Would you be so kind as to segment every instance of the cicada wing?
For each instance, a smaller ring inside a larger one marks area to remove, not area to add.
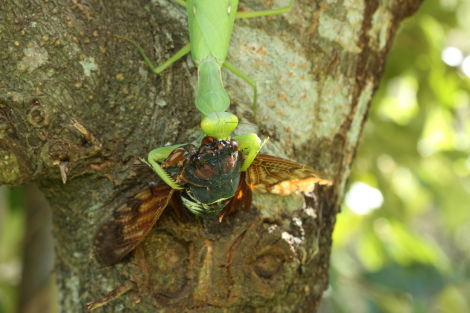
[[[219,221],[222,221],[224,217],[237,210],[242,209],[246,210],[251,207],[252,199],[252,192],[246,181],[246,172],[240,172],[240,181],[237,189],[234,195],[223,211],[219,217]]]
[[[126,202],[115,209],[111,220],[100,225],[94,237],[94,253],[97,260],[102,264],[109,265],[116,263],[122,259],[138,245],[155,224],[168,204],[169,200],[173,195],[174,189],[165,184],[150,185],[135,195]]]
[[[247,178],[249,187],[259,192],[277,194],[277,195],[286,196],[296,192],[306,192],[314,190],[315,184],[326,185],[331,185],[331,181],[323,174],[311,168],[295,162],[281,158],[263,154],[258,154],[251,165],[247,170]]]

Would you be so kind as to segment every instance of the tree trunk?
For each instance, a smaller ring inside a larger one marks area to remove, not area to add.
[[[328,265],[334,225],[371,100],[379,82],[386,56],[400,22],[418,8],[421,0],[353,1],[296,1],[292,12],[279,16],[236,20],[228,60],[258,83],[260,131],[253,123],[251,87],[227,71],[222,74],[233,103],[229,110],[242,120],[237,135],[252,132],[271,139],[262,152],[297,161],[322,171],[333,177],[333,186],[316,188],[315,196],[297,197],[255,196],[252,210],[229,216],[226,220],[190,218],[183,222],[167,211],[131,258],[111,267],[102,268],[91,254],[93,233],[111,210],[155,178],[149,168],[128,168],[139,157],[145,157],[150,150],[168,144],[196,142],[200,139],[199,114],[194,104],[195,69],[189,56],[175,63],[159,75],[152,74],[133,45],[112,35],[123,35],[140,43],[154,64],[161,64],[188,42],[186,11],[172,1],[98,1],[94,0],[42,1],[4,1],[0,7],[0,72],[0,183],[15,185],[37,181],[52,206],[60,310],[64,312],[82,312],[84,303],[94,300],[122,283],[129,282],[133,290],[98,309],[104,312],[126,311],[149,312],[159,308],[161,312],[315,312],[328,283]],[[241,3],[239,8],[251,11],[280,7],[285,2],[251,1]]]

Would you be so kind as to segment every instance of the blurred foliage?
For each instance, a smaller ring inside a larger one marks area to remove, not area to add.
[[[470,312],[470,80],[461,64],[449,67],[440,57],[445,47],[457,47],[464,57],[470,55],[470,1],[449,0],[429,1],[424,2],[418,13],[403,23],[388,57],[386,70],[374,100],[350,181],[364,183],[381,191],[384,200],[379,209],[360,211],[346,201],[338,218],[334,234],[334,247],[331,259],[330,288],[325,297],[320,313],[360,312],[375,313],[431,313],[435,312],[452,313]],[[354,196],[367,202],[371,195],[365,192]]]
[[[14,188],[0,187],[0,313],[16,312],[18,286],[20,282],[21,270],[21,258],[22,236],[24,232],[24,222],[25,220],[23,188]]]

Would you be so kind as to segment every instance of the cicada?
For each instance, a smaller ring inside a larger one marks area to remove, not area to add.
[[[252,200],[252,191],[285,196],[298,192],[312,192],[316,184],[330,185],[331,181],[323,174],[307,166],[281,158],[258,153],[246,171],[240,171],[245,156],[239,148],[236,140],[223,140],[212,137],[204,137],[199,148],[190,144],[181,146],[173,150],[170,154],[160,165],[164,170],[170,170],[174,173],[171,177],[182,189],[175,189],[165,183],[148,186],[114,209],[112,219],[100,226],[94,237],[95,255],[100,263],[110,265],[120,261],[138,245],[159,219],[166,207],[170,206],[174,209],[181,210],[185,208],[192,213],[203,217],[218,216],[220,221],[230,213],[242,209],[250,209]]]

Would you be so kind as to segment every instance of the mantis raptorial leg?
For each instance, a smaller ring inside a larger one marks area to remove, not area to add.
[[[183,144],[179,144],[177,145],[167,146],[158,148],[151,151],[148,155],[148,162],[142,159],[143,162],[149,165],[162,180],[173,189],[184,189],[178,185],[170,176],[157,162],[161,162],[165,161],[174,150],[180,147],[185,145]]]
[[[238,136],[232,138],[237,141],[242,152],[247,155],[241,167],[240,171],[246,171],[251,164],[262,147],[267,142],[269,138],[262,141],[256,134],[248,134],[244,135]]]

